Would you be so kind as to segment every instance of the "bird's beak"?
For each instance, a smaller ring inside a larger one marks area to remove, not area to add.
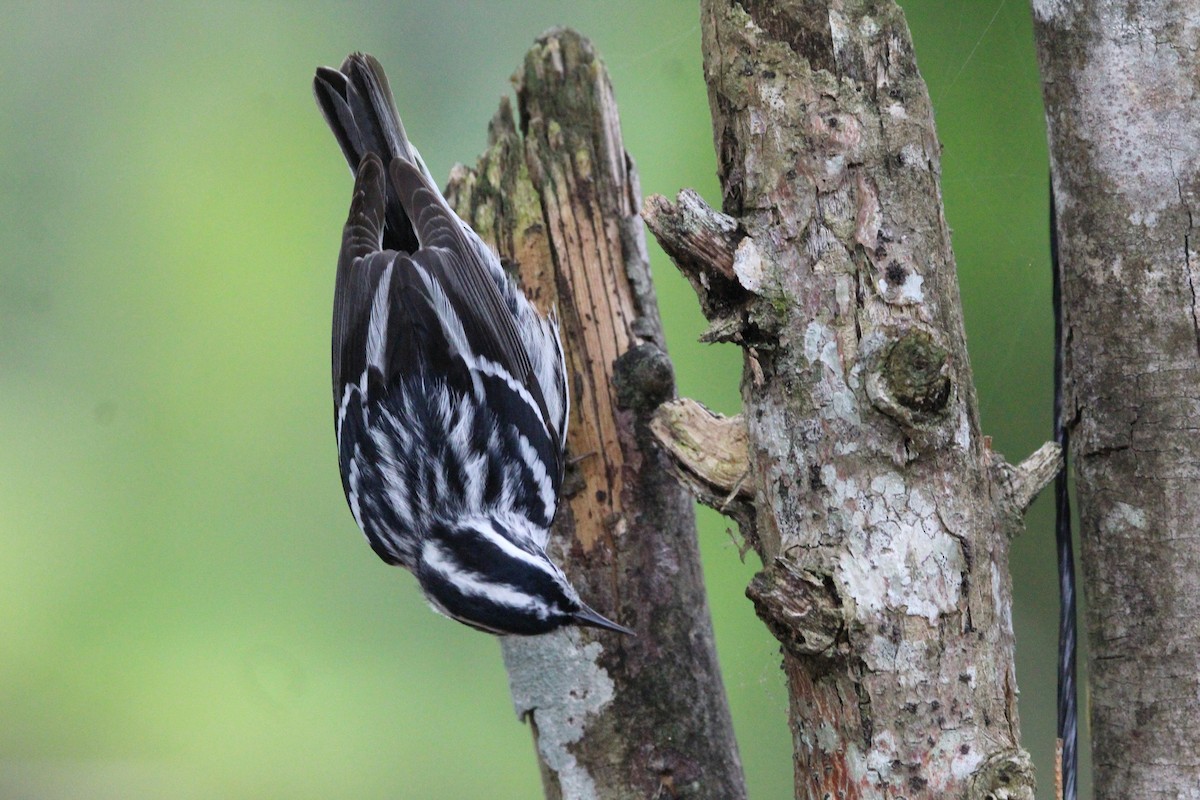
[[[610,630],[632,636],[637,636],[632,630],[617,624],[604,617],[589,607],[581,604],[581,609],[574,613],[573,617],[576,624]]]

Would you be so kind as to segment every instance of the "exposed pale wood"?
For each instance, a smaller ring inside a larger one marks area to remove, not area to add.
[[[745,426],[741,416],[728,417],[712,412],[692,399],[684,398],[665,403],[656,410],[649,427],[659,443],[665,447],[677,463],[698,480],[713,494],[714,506],[720,510],[720,506],[737,498],[753,497],[753,488],[749,481],[749,466]]]
[[[1009,465],[998,456],[995,466],[999,471],[995,478],[1006,490],[1016,511],[1023,514],[1040,493],[1055,477],[1062,468],[1063,461],[1061,449],[1057,443],[1047,442],[1016,466]]]

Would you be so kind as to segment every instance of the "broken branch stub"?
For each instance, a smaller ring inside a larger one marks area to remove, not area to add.
[[[505,100],[489,129],[489,148],[475,169],[456,168],[447,195],[455,208],[518,274],[527,294],[543,312],[557,308],[571,381],[570,468],[549,545],[585,601],[637,632],[637,637],[572,629],[538,637],[506,637],[501,643],[517,713],[531,723],[547,798],[593,799],[669,796],[677,788],[698,799],[745,798],[742,771],[718,667],[701,571],[690,495],[670,478],[665,453],[654,444],[647,425],[653,408],[674,396],[674,375],[665,351],[640,221],[636,171],[622,144],[614,97],[607,73],[589,42],[573,31],[557,29],[540,36],[516,78],[520,124]]]
[[[738,522],[746,541],[756,546],[753,525],[754,518],[752,504],[754,489],[750,474],[745,424],[740,416],[728,417],[713,412],[691,399],[683,398],[664,403],[655,410],[649,424],[650,431],[669,456],[673,473],[689,488],[699,501]]]

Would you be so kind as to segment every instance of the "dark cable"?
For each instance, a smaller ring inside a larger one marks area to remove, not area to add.
[[[1077,749],[1078,727],[1076,688],[1076,609],[1075,576],[1067,466],[1069,438],[1063,415],[1064,336],[1062,314],[1061,268],[1059,257],[1057,225],[1054,191],[1051,182],[1050,193],[1050,238],[1053,275],[1052,294],[1054,313],[1054,439],[1062,449],[1063,465],[1055,479],[1056,538],[1060,599],[1057,704],[1057,735],[1061,750],[1062,800],[1077,800]]]

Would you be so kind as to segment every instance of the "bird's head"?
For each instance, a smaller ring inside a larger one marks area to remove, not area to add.
[[[529,525],[523,518],[507,515],[502,520],[494,517],[472,517],[438,525],[423,539],[416,571],[423,592],[436,610],[474,628],[501,635],[529,635],[545,633],[567,625],[589,626],[631,634],[630,630],[609,620],[586,605],[561,571],[537,543],[536,532],[523,529]]]

